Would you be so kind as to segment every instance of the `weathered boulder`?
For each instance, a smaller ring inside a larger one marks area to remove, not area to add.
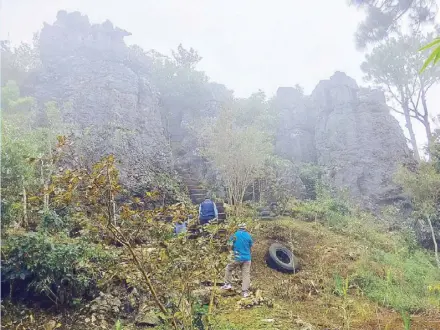
[[[129,48],[125,44],[123,38],[131,34],[114,26],[109,20],[101,24],[91,25],[87,17],[77,12],[71,13],[60,11],[53,25],[45,24],[40,36],[41,57],[43,69],[39,77],[35,96],[41,102],[56,100],[61,107],[64,121],[70,125],[80,154],[90,163],[95,162],[105,155],[113,153],[121,163],[121,180],[130,187],[150,183],[154,176],[154,171],[170,171],[170,150],[165,137],[158,104],[158,96],[149,83],[149,78],[145,71],[139,69],[139,64]]]
[[[135,320],[135,324],[139,326],[144,326],[153,327],[158,326],[161,322],[159,317],[152,311],[148,311],[144,312],[140,312],[136,317]]]

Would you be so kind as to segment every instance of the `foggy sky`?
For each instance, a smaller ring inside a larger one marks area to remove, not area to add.
[[[343,71],[357,80],[358,84],[364,84],[359,66],[365,55],[355,50],[353,33],[364,15],[353,7],[348,7],[346,0],[318,0],[312,1],[294,0],[145,0],[1,0],[2,4],[0,26],[0,39],[10,39],[13,43],[32,40],[32,34],[42,28],[43,22],[53,23],[58,10],[77,11],[87,15],[92,23],[100,23],[109,18],[115,25],[132,33],[125,41],[129,44],[138,44],[146,50],[151,49],[167,54],[180,43],[187,47],[194,47],[203,58],[198,68],[204,70],[212,80],[221,83],[234,90],[236,96],[246,96],[262,88],[270,97],[279,86],[293,86],[298,83],[305,88],[306,93],[310,93],[320,80],[329,78],[336,70]],[[440,88],[431,91],[428,100],[433,114],[440,114]],[[418,138],[422,144],[423,129],[417,127]]]

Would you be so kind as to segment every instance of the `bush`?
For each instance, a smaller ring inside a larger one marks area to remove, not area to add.
[[[71,229],[71,224],[68,218],[59,216],[57,213],[51,210],[47,210],[49,211],[44,212],[41,218],[40,222],[38,226],[38,230],[50,233],[55,233],[63,231],[63,232],[68,233]]]
[[[56,236],[52,236],[42,232],[30,232],[23,234],[14,234],[5,239],[3,250],[5,257],[2,261],[2,281],[10,284],[12,290],[10,294],[15,298],[20,291],[25,290],[26,296],[42,295],[48,298],[56,305],[62,305],[71,304],[75,299],[93,295],[97,287],[97,279],[101,277],[100,270],[94,263],[103,265],[113,260],[112,256],[95,245],[76,239],[72,239],[63,234]]]

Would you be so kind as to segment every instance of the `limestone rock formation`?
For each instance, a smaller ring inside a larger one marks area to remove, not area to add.
[[[275,100],[284,106],[277,107],[281,113],[281,125],[277,142],[278,152],[294,161],[315,163],[326,169],[327,177],[335,188],[346,189],[366,206],[391,201],[399,198],[399,189],[391,181],[397,165],[411,156],[403,133],[397,121],[389,112],[383,92],[359,88],[354,80],[341,72],[337,72],[328,80],[320,81],[310,97],[301,97],[301,95],[293,95],[292,89],[288,94],[286,89],[279,89]]]
[[[277,132],[276,146],[276,150],[279,155],[289,159],[292,159],[303,162],[316,162],[316,151],[314,143],[314,135],[316,116],[316,110],[311,103],[309,99],[305,98],[297,89],[290,87],[280,87],[277,91],[274,106],[280,111],[279,124]]]
[[[312,95],[318,107],[319,114],[315,130],[315,142],[317,153],[317,163],[331,169],[331,180],[338,187],[347,187],[353,196],[360,197],[368,197],[370,201],[378,202],[394,198],[397,192],[396,187],[391,183],[393,174],[399,164],[409,156],[409,152],[404,135],[396,119],[390,114],[385,102],[385,98],[376,91],[360,90],[353,79],[338,71],[327,81],[321,81]]]
[[[52,100],[59,101],[64,121],[70,125],[77,138],[77,144],[84,158],[92,162],[109,153],[114,153],[117,159],[121,161],[121,178],[129,187],[151,182],[153,171],[168,171],[170,167],[170,149],[166,142],[158,102],[158,96],[148,82],[149,78],[138,62],[124,42],[124,37],[131,34],[116,27],[109,20],[101,24],[91,25],[87,17],[77,12],[69,13],[60,10],[53,25],[45,24],[40,36],[41,57],[43,69],[39,77],[35,96],[41,102]]]

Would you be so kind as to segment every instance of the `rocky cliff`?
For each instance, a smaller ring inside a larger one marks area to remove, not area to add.
[[[149,183],[157,171],[170,171],[170,149],[166,142],[158,102],[158,95],[149,84],[148,69],[136,59],[124,42],[124,37],[131,35],[127,31],[121,30],[108,21],[101,24],[90,24],[88,18],[77,12],[71,13],[60,11],[53,25],[45,24],[40,36],[40,49],[43,68],[38,78],[35,96],[41,103],[51,100],[56,100],[61,108],[64,121],[69,124],[76,138],[80,153],[90,162],[95,162],[105,154],[114,153],[121,162],[121,178],[129,187]]]
[[[398,164],[411,157],[404,135],[397,121],[389,112],[383,92],[359,88],[354,80],[341,72],[336,72],[330,79],[319,82],[311,96],[305,97],[292,88],[279,88],[275,99],[281,118],[276,142],[278,153],[294,161],[314,163],[321,166],[326,170],[327,178],[337,188],[346,189],[363,204],[370,206],[395,200],[400,197],[399,190],[392,182],[392,177]]]

